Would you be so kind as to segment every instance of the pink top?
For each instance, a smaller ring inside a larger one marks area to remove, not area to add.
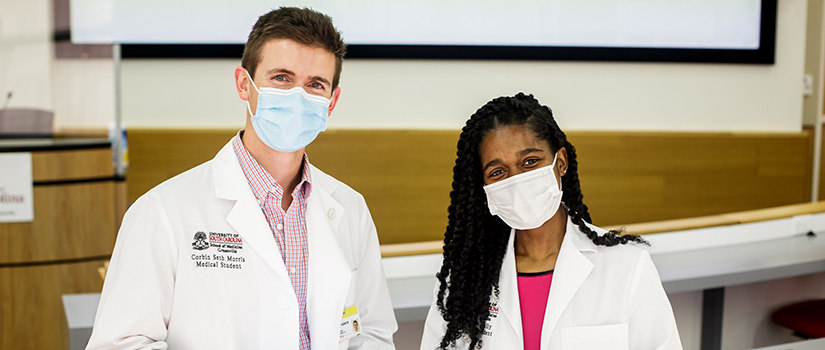
[[[524,350],[539,350],[541,345],[541,335],[543,322],[553,275],[553,270],[537,273],[519,273],[517,278],[519,299],[524,340]]]
[[[311,190],[311,180],[308,161],[305,154],[303,160],[301,181],[292,192],[293,201],[285,212],[280,204],[284,193],[283,187],[255,160],[242,143],[241,137],[243,130],[232,139],[232,145],[240,164],[242,170],[248,181],[250,187],[271,229],[285,266],[295,293],[299,307],[299,350],[310,350],[310,338],[307,313],[308,257],[308,249],[306,219],[306,202]]]

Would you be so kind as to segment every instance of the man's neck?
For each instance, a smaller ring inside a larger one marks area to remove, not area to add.
[[[267,171],[283,189],[284,193],[282,204],[283,209],[287,210],[292,199],[292,192],[301,180],[304,151],[303,149],[292,152],[283,152],[272,149],[262,142],[257,136],[252,128],[247,128],[244,132],[242,138],[242,142],[244,146],[263,169]]]

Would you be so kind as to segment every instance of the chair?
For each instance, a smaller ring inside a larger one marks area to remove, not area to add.
[[[792,330],[794,334],[803,338],[821,338],[825,337],[825,299],[817,299],[791,304],[783,307],[777,310],[772,314],[771,318],[773,322],[781,326]]]

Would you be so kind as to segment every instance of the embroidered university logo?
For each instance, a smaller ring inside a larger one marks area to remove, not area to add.
[[[202,231],[198,231],[194,236],[194,240],[192,244],[193,249],[198,250],[203,250],[209,248],[210,244],[207,240],[207,235]]]

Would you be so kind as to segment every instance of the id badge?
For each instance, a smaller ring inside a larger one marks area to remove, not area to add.
[[[357,305],[353,305],[344,309],[342,319],[340,325],[340,330],[339,343],[349,340],[361,334],[360,316],[358,312]]]

